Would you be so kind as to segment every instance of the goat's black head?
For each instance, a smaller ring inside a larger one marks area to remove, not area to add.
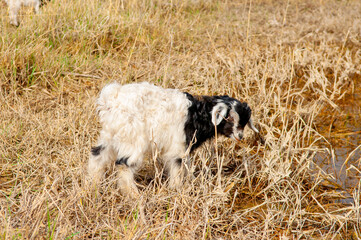
[[[242,103],[235,99],[231,98],[227,96],[222,96],[217,98],[217,102],[214,106],[212,110],[212,123],[217,127],[217,131],[221,134],[233,139],[239,141],[243,138],[243,132],[245,125],[248,125],[251,129],[257,133],[259,132],[253,125],[251,118],[251,110],[247,103]]]

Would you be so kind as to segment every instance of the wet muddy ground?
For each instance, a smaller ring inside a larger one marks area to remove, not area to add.
[[[318,125],[320,133],[325,137],[325,141],[323,141],[323,146],[326,148],[324,153],[318,154],[315,157],[315,162],[324,171],[329,175],[328,184],[343,194],[346,198],[339,200],[343,203],[348,204],[352,204],[353,200],[352,195],[356,187],[361,184],[361,99],[361,81],[356,81],[355,88],[350,90],[350,92],[338,103],[339,109],[335,110],[325,109],[320,120]]]

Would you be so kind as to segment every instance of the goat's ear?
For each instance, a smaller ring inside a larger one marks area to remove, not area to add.
[[[247,124],[255,133],[259,133],[259,130],[254,126],[251,118],[250,118],[248,123]]]
[[[228,109],[227,105],[223,103],[219,103],[213,107],[212,112],[212,122],[215,126],[219,125],[226,116]]]

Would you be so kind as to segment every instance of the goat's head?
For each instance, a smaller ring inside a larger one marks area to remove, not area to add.
[[[233,139],[239,141],[243,138],[243,131],[245,126],[248,125],[254,132],[259,133],[258,129],[254,127],[251,118],[251,110],[247,103],[242,103],[235,99],[231,98],[227,96],[222,96],[217,99],[216,105],[212,108],[212,123],[217,127],[217,131],[225,136]]]

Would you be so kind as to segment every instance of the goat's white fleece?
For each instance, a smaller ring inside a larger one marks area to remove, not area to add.
[[[147,152],[157,149],[161,156],[163,156],[165,161],[169,158],[176,158],[185,153],[186,149],[184,127],[187,119],[188,107],[192,104],[187,98],[185,94],[176,89],[164,89],[145,82],[125,85],[114,83],[108,85],[103,88],[97,101],[99,116],[103,129],[101,135],[102,144],[104,143],[112,145],[122,157],[129,157],[128,165],[140,165],[136,162],[141,160],[141,156]]]

